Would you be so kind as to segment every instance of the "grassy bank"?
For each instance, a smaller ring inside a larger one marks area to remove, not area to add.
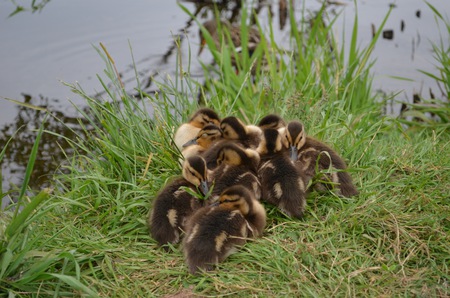
[[[75,151],[61,167],[62,174],[56,175],[53,193],[44,192],[28,198],[25,186],[18,196],[22,212],[12,206],[1,214],[1,227],[0,295],[21,296],[58,296],[147,297],[180,294],[205,296],[276,297],[311,296],[449,296],[450,236],[450,211],[448,193],[450,186],[450,152],[448,126],[444,121],[426,123],[409,121],[407,127],[398,120],[382,114],[383,103],[371,90],[371,51],[383,27],[365,49],[357,48],[357,29],[349,34],[350,50],[345,54],[342,42],[333,39],[332,23],[326,25],[320,16],[311,25],[297,24],[291,15],[293,51],[280,50],[268,34],[251,58],[244,53],[238,60],[238,72],[231,66],[230,48],[222,47],[220,55],[212,50],[218,64],[215,71],[205,64],[205,85],[190,78],[188,69],[178,69],[177,75],[160,84],[160,94],[142,94],[143,100],[132,98],[123,90],[112,61],[103,49],[98,49],[107,66],[103,85],[110,81],[114,84],[102,99],[89,98],[79,86],[68,86],[85,99],[89,108],[80,111],[88,121],[80,122],[86,132],[67,140]],[[250,242],[211,272],[195,276],[189,275],[179,246],[169,253],[157,247],[146,226],[146,217],[154,197],[170,177],[180,174],[178,153],[170,140],[176,128],[196,109],[198,95],[222,116],[233,114],[253,124],[268,112],[276,112],[287,119],[301,119],[310,134],[327,142],[345,158],[361,195],[351,198],[342,198],[329,193],[311,193],[307,200],[306,217],[300,221],[287,218],[267,204],[268,226],[262,238]],[[52,134],[43,124],[39,132]],[[250,74],[252,66],[258,70],[255,75]],[[34,154],[40,153],[37,140]],[[31,172],[33,155],[30,159]]]

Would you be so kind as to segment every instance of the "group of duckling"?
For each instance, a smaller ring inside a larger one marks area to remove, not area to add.
[[[174,142],[182,154],[182,176],[168,183],[159,193],[155,199],[148,220],[151,235],[166,251],[169,244],[177,244],[182,240],[183,251],[190,273],[194,274],[200,270],[211,270],[215,264],[223,261],[249,239],[261,236],[266,225],[266,211],[260,201],[265,201],[275,206],[289,217],[302,218],[305,211],[307,193],[313,187],[318,190],[333,189],[342,196],[351,196],[359,194],[346,170],[346,163],[335,151],[325,144],[306,135],[304,127],[299,121],[286,122],[278,115],[270,114],[261,119],[258,125],[247,125],[237,117],[231,116],[221,119],[213,109],[203,108],[194,113],[188,122],[180,126],[174,136]]]

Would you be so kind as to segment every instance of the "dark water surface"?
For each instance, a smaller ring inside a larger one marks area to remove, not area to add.
[[[182,54],[187,62],[189,45],[193,54],[198,52],[198,27],[178,6],[175,0],[136,0],[128,2],[116,0],[78,0],[74,1],[52,0],[40,14],[21,13],[11,18],[6,17],[15,9],[9,0],[0,0],[0,97],[10,98],[45,107],[58,115],[66,123],[76,124],[78,116],[71,103],[82,106],[85,102],[60,82],[79,83],[87,93],[93,95],[102,90],[96,74],[103,76],[104,63],[93,47],[103,43],[114,60],[128,91],[136,86],[130,48],[131,44],[139,75],[148,92],[156,91],[156,87],[149,78],[154,77],[161,82],[167,74],[174,74],[176,60],[172,36],[183,33]],[[439,31],[431,11],[422,0],[400,0],[396,1],[374,0],[358,1],[358,7],[353,6],[353,1],[343,0],[337,5],[329,5],[328,12],[343,11],[335,27],[336,36],[342,36],[343,27],[346,32],[346,40],[350,40],[355,10],[358,9],[360,46],[365,46],[372,37],[372,24],[377,28],[388,11],[391,3],[396,3],[385,28],[393,31],[393,39],[381,39],[375,48],[373,58],[378,59],[374,67],[374,87],[388,93],[405,91],[396,98],[411,102],[413,93],[421,93],[426,96],[430,87],[439,96],[439,90],[434,82],[416,70],[421,69],[436,74],[430,41],[439,43]],[[8,148],[7,154],[1,164],[3,192],[15,185],[20,185],[35,136],[35,132],[42,120],[42,113],[22,107],[0,98],[0,151],[13,132],[21,128],[17,136]],[[32,188],[41,188],[54,172],[63,157],[59,149],[61,142],[49,135],[44,135],[40,145],[39,156],[31,183]],[[287,45],[289,28],[280,29],[278,14],[279,0],[268,0],[261,6],[259,16],[265,21],[270,10],[274,15],[276,40],[281,44]],[[191,69],[192,76],[201,79],[202,69],[198,60],[207,61],[212,58],[205,51],[200,58],[192,56]],[[181,2],[193,13],[204,18],[213,17],[210,8],[200,8],[192,3]],[[450,15],[450,0],[429,0],[444,15]],[[320,7],[319,1],[305,1],[306,9],[312,13]],[[47,129],[65,134],[60,124],[49,121]],[[227,9],[222,13],[228,17],[233,15],[234,1],[228,1]],[[297,16],[301,15],[302,1],[295,2]],[[405,77],[412,81],[394,79],[389,76]],[[448,34],[443,36],[448,45]]]

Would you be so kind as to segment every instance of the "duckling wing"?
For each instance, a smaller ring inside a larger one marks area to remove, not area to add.
[[[359,193],[352,181],[352,179],[349,173],[345,172],[347,166],[344,160],[335,152],[326,146],[323,146],[316,142],[315,146],[311,146],[306,148],[302,148],[299,155],[298,160],[296,163],[297,167],[304,175],[306,180],[304,185],[308,185],[311,179],[319,173],[317,172],[333,168],[338,169],[337,173],[333,173],[327,178],[332,182],[338,185],[339,191],[341,195],[348,197],[356,195]],[[329,185],[324,188],[333,188]]]
[[[259,200],[261,196],[261,186],[258,178],[253,172],[249,170],[247,166],[243,165],[239,166],[231,166],[223,164],[215,170],[212,176],[214,183],[214,188],[212,193],[212,197],[215,197],[219,195],[226,189],[231,186],[236,185],[241,185],[245,187],[254,193],[255,197]]]
[[[211,270],[213,265],[223,261],[240,246],[245,243],[247,235],[247,229],[246,221],[239,211],[233,211],[223,210],[218,208],[207,210],[200,210],[200,213],[194,215],[190,220],[190,227],[186,236],[183,242],[183,249],[190,273],[195,274],[198,269]]]
[[[305,144],[300,151],[304,151],[310,148],[317,150],[319,152],[326,152],[327,154],[322,153],[320,157],[321,157],[320,162],[321,169],[327,169],[331,163],[334,168],[339,169],[346,169],[347,165],[341,156],[334,150],[329,146],[322,142],[307,136]]]
[[[148,219],[148,223],[151,236],[157,241],[160,246],[169,243],[178,243],[180,238],[180,234],[185,228],[185,221],[193,212],[201,207],[202,203],[197,199],[181,188],[184,187],[188,187],[192,188],[192,185],[184,179],[180,178],[168,184],[157,196],[154,201],[150,215]]]
[[[306,197],[304,179],[291,161],[283,156],[277,155],[263,163],[258,172],[262,188],[262,199],[276,206],[288,215],[293,217],[300,218],[302,217],[306,203]]]

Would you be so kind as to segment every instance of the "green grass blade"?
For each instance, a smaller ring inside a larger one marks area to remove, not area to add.
[[[9,238],[18,233],[20,233],[22,228],[26,221],[30,216],[42,202],[49,198],[50,194],[50,189],[44,189],[33,198],[31,200],[19,213],[14,215],[12,220],[9,224],[5,231],[5,235]]]

